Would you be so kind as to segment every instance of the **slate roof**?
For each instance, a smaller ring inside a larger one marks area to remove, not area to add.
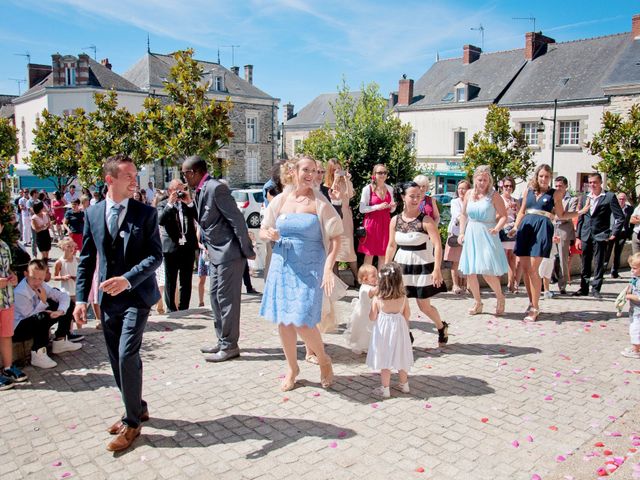
[[[328,93],[322,94],[313,99],[310,103],[305,106],[293,117],[284,123],[286,128],[317,128],[322,126],[326,123],[333,126],[335,123],[335,117],[331,105],[337,101],[339,94],[337,93]],[[360,98],[361,92],[356,91],[348,94],[356,101]]]
[[[123,75],[123,77],[136,85],[141,89],[145,91],[159,90],[163,88],[163,82],[168,79],[171,67],[177,62],[171,55],[167,55],[154,53],[147,53],[127,71]],[[225,94],[273,100],[276,99],[266,93],[218,63],[196,60],[205,73],[211,72],[212,76],[222,76],[225,89],[222,93]]]
[[[531,104],[541,102],[551,102],[555,99],[562,101],[574,101],[590,99],[606,99],[602,83],[605,78],[614,70],[621,54],[631,42],[629,32],[601,37],[553,44],[549,44],[547,53],[529,62],[518,76],[498,103],[502,105]]]
[[[119,91],[140,91],[140,89],[133,83],[94,60],[89,57],[89,81],[88,86],[96,87],[107,90],[112,89]],[[53,74],[49,73],[45,78],[25,92],[21,97],[35,93],[49,87],[54,87],[53,82]],[[75,87],[59,86],[54,88],[80,88],[84,86],[79,85]]]
[[[497,99],[511,80],[523,66],[526,62],[523,49],[491,53],[483,53],[479,59],[467,65],[463,65],[462,58],[448,59],[436,62],[414,85],[414,96],[410,107],[398,107],[398,110],[430,108],[442,108],[448,105],[456,107],[480,105],[492,103]],[[466,102],[442,101],[449,94],[454,94],[455,85],[461,82],[476,84],[479,88],[477,96]]]
[[[640,85],[640,38],[629,42],[626,47],[620,55],[616,64],[602,84],[604,88],[610,87],[628,85]]]

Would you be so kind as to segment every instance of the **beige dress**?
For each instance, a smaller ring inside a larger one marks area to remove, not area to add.
[[[352,183],[349,179],[345,178],[346,184],[346,188],[341,189],[341,202],[343,218],[342,217],[343,227],[343,232],[341,236],[337,254],[336,261],[343,262],[353,262],[357,260],[357,258],[354,246],[354,228],[352,211],[349,204],[350,200],[355,194]]]

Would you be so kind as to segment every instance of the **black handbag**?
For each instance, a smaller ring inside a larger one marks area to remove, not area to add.
[[[364,238],[366,235],[366,229],[363,227],[365,226],[360,226],[356,228],[355,232],[355,236],[358,238]]]

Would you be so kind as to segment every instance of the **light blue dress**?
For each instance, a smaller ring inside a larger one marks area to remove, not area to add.
[[[496,225],[496,211],[491,200],[491,196],[486,196],[476,201],[471,198],[467,205],[467,222],[459,266],[459,270],[464,274],[478,274],[500,276],[508,272],[508,265],[505,252],[498,235],[491,235],[488,231]]]
[[[313,327],[321,321],[323,294],[321,287],[324,265],[326,257],[319,220],[316,214],[302,213],[280,214],[276,221],[276,226],[281,238],[274,245],[267,279],[265,284],[260,311],[260,315],[275,323],[289,325]]]

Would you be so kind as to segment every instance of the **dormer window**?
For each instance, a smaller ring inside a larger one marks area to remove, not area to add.
[[[217,91],[223,91],[224,89],[223,77],[221,76],[216,76],[214,79],[214,89]]]
[[[75,67],[65,67],[65,85],[68,86],[75,86],[76,84],[76,71]]]
[[[464,102],[467,100],[466,91],[466,86],[462,85],[464,86],[460,86],[456,87],[455,92],[455,101],[458,102]]]

